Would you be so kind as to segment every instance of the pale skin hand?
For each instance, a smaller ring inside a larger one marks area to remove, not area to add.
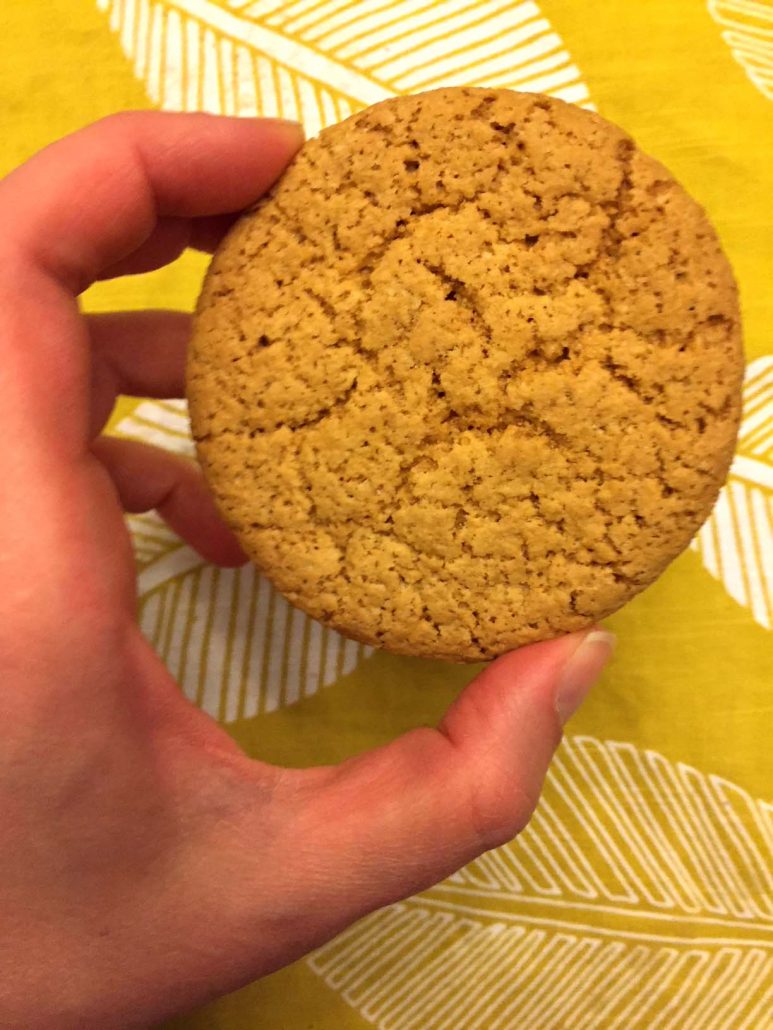
[[[337,767],[288,772],[247,758],[217,724],[190,705],[137,628],[133,561],[121,510],[157,510],[207,559],[228,565],[244,560],[193,468],[150,447],[98,437],[118,392],[164,397],[180,395],[189,316],[168,312],[82,317],[76,295],[98,277],[142,271],[168,262],[188,244],[211,248],[234,212],[255,200],[276,177],[301,142],[297,131],[281,123],[147,113],[115,116],[51,146],[0,184],[0,443],[0,717],[0,1025],[39,1028],[144,1026],[203,1002],[296,959],[369,911],[425,888],[520,831],[530,816],[565,718],[608,658],[608,641],[579,635],[530,647],[495,661],[460,695],[437,730],[423,728]]]

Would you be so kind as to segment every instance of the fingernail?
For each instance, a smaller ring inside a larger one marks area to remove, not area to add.
[[[614,649],[617,640],[614,634],[604,630],[590,630],[570,656],[561,674],[555,696],[555,704],[561,725],[564,726],[577,709],[607,663]]]

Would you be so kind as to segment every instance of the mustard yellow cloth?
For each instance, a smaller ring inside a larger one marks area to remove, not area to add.
[[[742,293],[748,365],[745,417],[733,472],[714,513],[694,543],[657,584],[609,621],[621,640],[619,654],[563,743],[534,822],[518,841],[489,854],[428,893],[372,916],[306,960],[172,1025],[177,1027],[347,1030],[375,1026],[396,1030],[601,1027],[758,1030],[773,1026],[773,806],[773,656],[773,247],[773,5],[770,0],[538,0],[4,0],[0,12],[0,173],[50,141],[112,110],[147,107],[300,117],[310,132],[384,96],[447,84],[496,85],[543,91],[590,106],[624,126],[707,206],[736,271]],[[137,552],[143,625],[189,696],[223,723],[248,752],[276,762],[301,765],[335,761],[437,717],[471,671],[371,652],[317,626],[289,607],[253,570],[219,571],[203,563],[152,516],[130,519]],[[202,257],[188,254],[165,271],[100,285],[84,297],[88,309],[193,305],[204,264]],[[190,452],[183,403],[122,402],[113,420],[113,431]]]

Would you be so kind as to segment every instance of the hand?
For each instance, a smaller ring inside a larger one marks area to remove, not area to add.
[[[218,517],[194,467],[152,448],[99,436],[118,392],[169,398],[181,394],[189,316],[167,312],[82,317],[76,295],[98,277],[132,273],[163,265],[188,245],[211,248],[239,209],[254,201],[274,180],[301,142],[298,130],[283,123],[145,113],[114,116],[49,147],[0,184],[0,417],[2,428],[0,455],[0,702],[3,732],[0,774],[0,1025],[31,1029],[147,1025],[244,984],[302,955],[369,911],[425,888],[518,832],[530,817],[565,718],[576,705],[610,652],[605,635],[580,635],[530,647],[493,662],[454,703],[438,729],[417,729],[391,744],[335,767],[288,771],[249,760],[214,722],[188,703],[135,624],[135,570],[122,512],[155,509],[208,560],[237,565],[244,556]]]

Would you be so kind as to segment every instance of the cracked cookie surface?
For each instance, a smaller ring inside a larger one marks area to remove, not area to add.
[[[456,660],[485,660],[511,648],[584,627],[612,612],[656,578],[686,545],[709,513],[731,459],[738,423],[743,365],[737,296],[731,271],[704,213],[660,164],[640,152],[625,133],[596,115],[546,97],[495,90],[449,89],[386,101],[324,131],[306,145],[270,195],[238,222],[212,261],[198,308],[188,367],[188,396],[199,457],[220,509],[249,554],[293,604],[351,637],[401,653]]]

